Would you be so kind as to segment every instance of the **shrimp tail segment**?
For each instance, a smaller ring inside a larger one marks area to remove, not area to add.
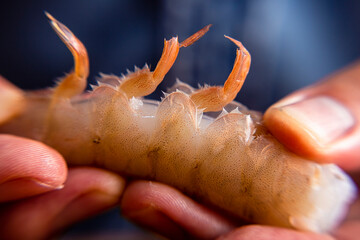
[[[238,48],[236,52],[236,57],[233,68],[225,83],[223,87],[216,86],[212,87],[206,87],[198,90],[192,93],[190,97],[199,108],[203,108],[205,112],[214,111],[219,111],[225,106],[234,100],[236,96],[242,87],[250,68],[251,58],[250,54],[242,44],[242,43],[230,37],[224,36],[233,42]]]

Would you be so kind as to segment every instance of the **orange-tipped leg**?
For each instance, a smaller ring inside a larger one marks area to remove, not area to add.
[[[86,49],[79,39],[64,25],[57,20],[52,16],[46,12],[45,13],[49,20],[52,27],[71,52],[73,56],[75,65],[73,71],[63,78],[54,91],[53,99],[54,103],[60,99],[66,98],[70,98],[79,94],[83,92],[86,87],[86,80],[88,76],[89,72],[89,66],[88,55]]]
[[[169,40],[164,40],[164,48],[160,59],[154,71],[152,73],[146,65],[142,70],[138,69],[134,72],[127,75],[125,77],[119,88],[122,91],[126,94],[128,98],[145,96],[152,93],[162,81],[167,73],[170,69],[174,63],[177,57],[180,48],[189,46],[195,42],[203,36],[209,29],[211,25],[208,25],[185,40],[179,44],[177,37],[174,37]]]
[[[161,82],[168,71],[169,71],[176,59],[179,51],[179,45],[177,37],[174,37],[169,40],[164,40],[164,47],[162,55],[154,71],[155,72],[151,72],[147,65],[142,69],[137,69],[133,72],[128,73],[125,77],[119,88],[122,91],[126,94],[128,98],[145,96],[152,93]]]
[[[192,93],[190,97],[199,108],[204,108],[204,112],[215,111],[220,111],[225,106],[232,101],[233,101],[240,90],[245,80],[249,70],[251,61],[251,57],[249,53],[242,44],[238,41],[225,35],[226,39],[227,38],[237,45],[238,47],[236,54],[236,57],[233,68],[224,85],[224,87],[206,87],[198,90]]]
[[[212,25],[213,24],[209,24],[197,32],[186,39],[182,42],[180,43],[180,47],[187,47],[191,45],[205,35],[209,30]]]

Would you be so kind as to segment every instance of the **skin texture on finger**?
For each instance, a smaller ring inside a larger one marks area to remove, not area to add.
[[[332,162],[347,170],[360,169],[360,109],[359,105],[360,101],[360,61],[314,85],[296,92],[275,104],[268,109],[264,116],[264,120],[265,124],[274,136],[291,150],[298,154],[322,163]]]
[[[223,234],[228,232],[234,228],[235,224],[209,209],[197,203],[177,190],[160,183],[145,181],[136,181],[129,185],[124,193],[121,205],[123,215],[142,226],[150,229],[172,239],[188,239],[192,237],[203,239],[212,239]]]
[[[308,232],[303,232],[294,230],[275,227],[258,225],[250,225],[241,227],[225,235],[218,238],[218,240],[254,240],[252,239],[261,240],[279,240],[277,239],[286,240],[335,240],[334,238],[328,235],[324,235]]]
[[[124,179],[113,173],[103,170],[88,167],[70,168],[68,177],[63,189],[57,190],[34,197],[1,206],[0,224],[0,235],[6,239],[45,239],[56,233],[65,227],[75,222],[96,214],[104,210],[117,205],[125,185]]]
[[[67,167],[65,162],[61,155],[58,152],[42,143],[29,139],[8,135],[0,134],[0,202],[5,202],[39,194],[45,192],[55,189],[61,188],[67,177]]]
[[[339,240],[354,240],[359,238],[360,234],[360,199],[356,199],[358,200],[353,204],[352,205],[349,211],[349,213],[344,221],[334,233],[333,235]]]

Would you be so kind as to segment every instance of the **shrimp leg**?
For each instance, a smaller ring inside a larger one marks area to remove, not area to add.
[[[233,101],[237,94],[240,90],[244,82],[249,70],[251,61],[251,57],[249,53],[243,45],[238,41],[230,37],[224,36],[237,45],[238,47],[236,54],[236,57],[233,68],[224,85],[224,87],[214,86],[216,87],[208,87],[200,89],[192,93],[190,96],[198,108],[203,108],[205,112],[208,111],[220,111],[224,106]]]
[[[208,25],[203,28],[179,44],[177,37],[174,37],[169,40],[164,40],[164,46],[162,54],[160,59],[154,71],[152,73],[146,64],[143,69],[136,69],[135,72],[129,74],[124,77],[123,81],[119,87],[119,89],[125,93],[128,98],[135,97],[139,97],[148,95],[152,93],[162,81],[164,77],[170,69],[174,63],[177,57],[180,47],[186,47],[191,45],[205,34],[209,29],[211,25]]]
[[[54,104],[60,100],[66,98],[70,98],[77,95],[82,93],[85,90],[87,82],[86,80],[88,76],[89,72],[89,64],[88,55],[86,49],[79,39],[64,25],[57,20],[51,15],[45,11],[46,16],[49,18],[50,23],[52,27],[71,52],[73,56],[75,65],[73,72],[69,73],[66,77],[64,77],[55,89],[53,95],[52,100]]]
[[[178,38],[174,37],[169,40],[165,40],[162,55],[154,71],[152,73],[147,65],[142,69],[136,69],[136,71],[128,74],[122,79],[118,88],[121,92],[125,93],[128,98],[145,96],[152,93],[162,81],[164,77],[173,65],[177,57],[180,48],[190,46],[207,32],[211,25],[208,25],[182,42],[178,43]],[[83,92],[86,87],[86,82],[89,72],[89,66],[88,55],[86,49],[79,39],[65,26],[48,13],[44,12],[49,19],[52,27],[71,52],[73,56],[75,65],[74,71],[69,74],[65,77],[62,80],[54,90],[54,94],[52,98],[52,106],[62,99],[70,98]]]

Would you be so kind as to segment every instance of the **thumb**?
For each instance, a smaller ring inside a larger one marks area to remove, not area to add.
[[[291,150],[300,155],[321,163],[334,163],[347,170],[352,170],[360,168],[360,75],[360,61],[314,85],[298,91],[294,93],[270,107],[266,112],[264,116],[264,122],[272,134],[281,142]]]

